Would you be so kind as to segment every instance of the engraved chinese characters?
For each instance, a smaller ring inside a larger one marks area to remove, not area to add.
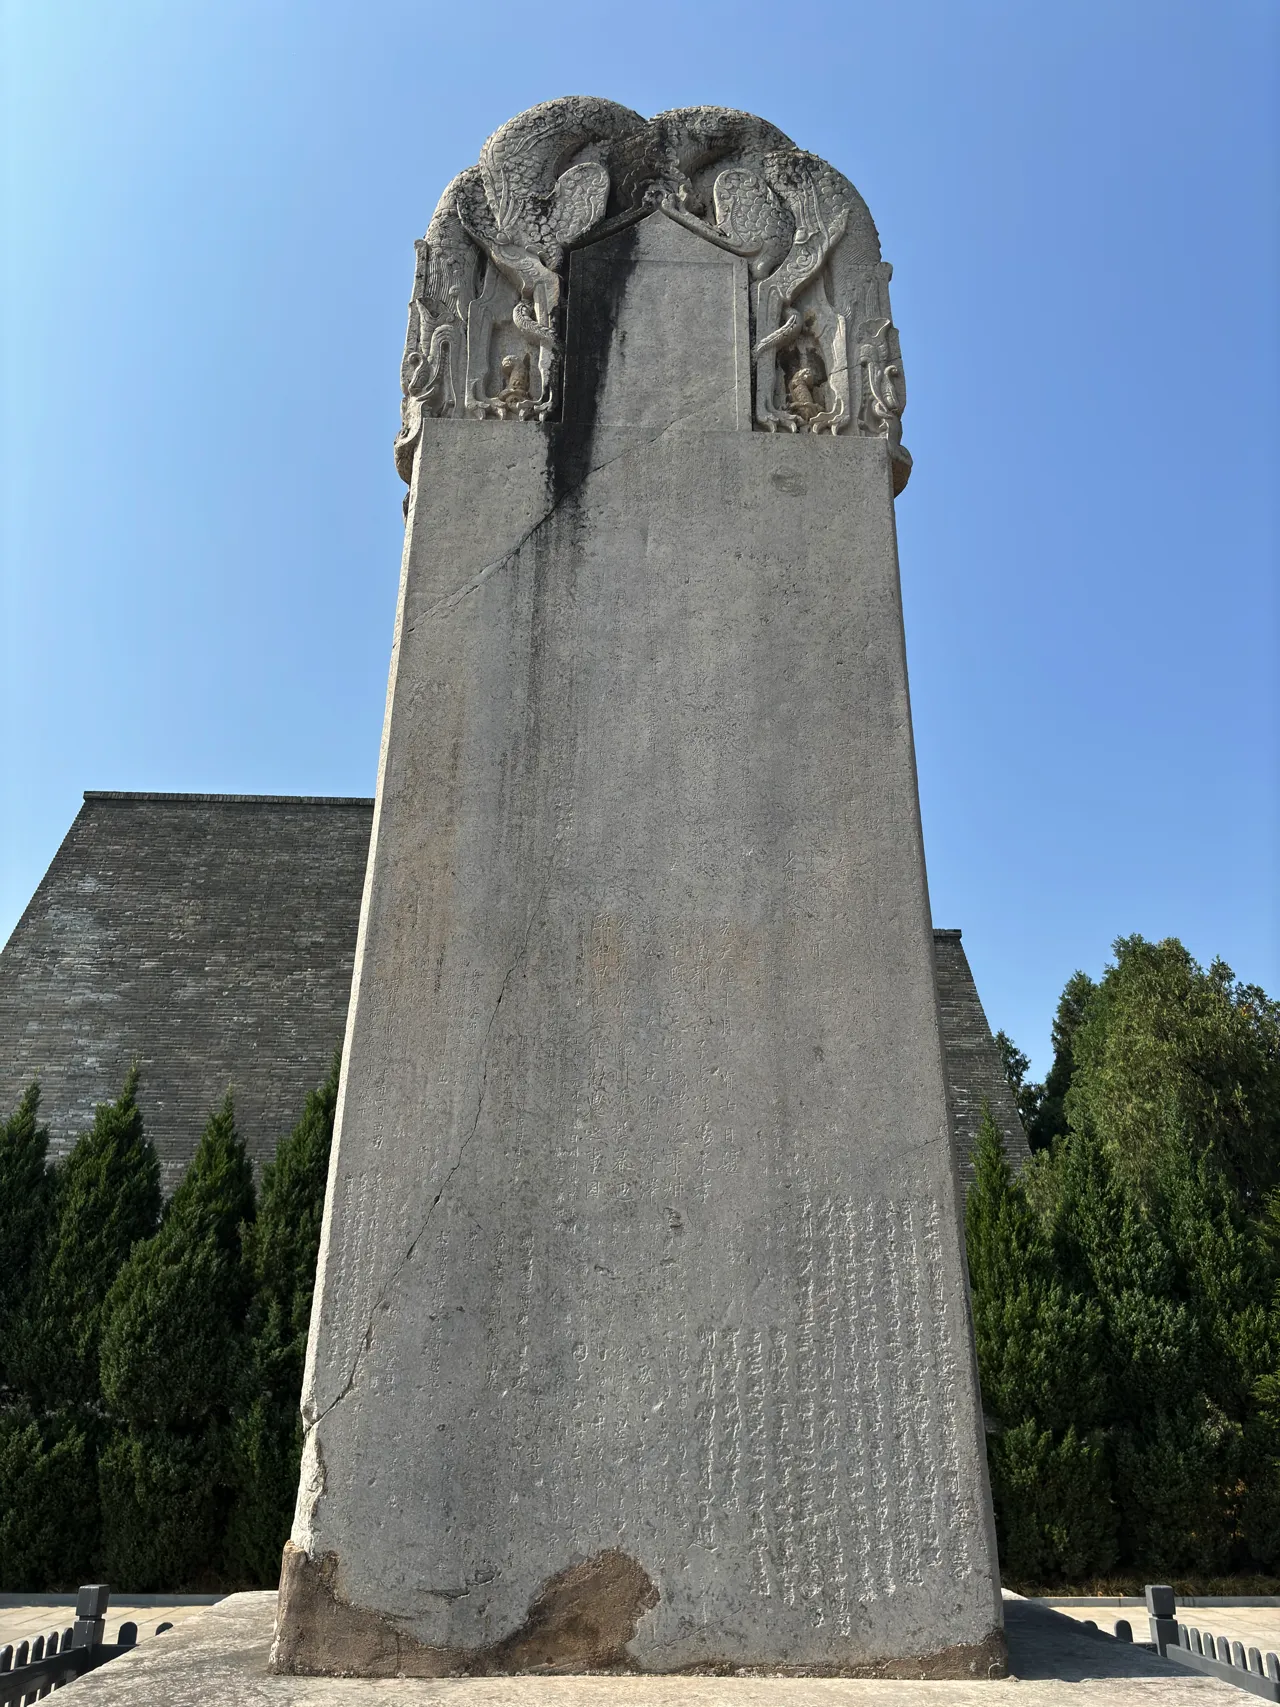
[[[408,482],[424,415],[545,422],[560,416],[566,253],[657,211],[750,263],[755,429],[799,433],[853,432],[890,441],[897,488],[904,484],[911,460],[901,448],[902,368],[875,226],[857,190],[838,171],[753,115],[714,107],[685,108],[649,120],[609,100],[570,97],[537,105],[503,125],[484,145],[479,163],[452,180],[420,242],[403,369],[402,430],[396,442],[397,467]]]

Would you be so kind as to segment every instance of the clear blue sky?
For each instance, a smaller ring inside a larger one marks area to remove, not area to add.
[[[839,166],[866,195],[890,258],[910,396],[905,431],[916,469],[898,510],[920,779],[935,922],[961,925],[992,1025],[1006,1027],[1044,1069],[1056,995],[1077,965],[1098,972],[1117,933],[1171,934],[1280,994],[1277,931],[1277,80],[1280,10],[1274,0],[1105,0],[811,4],[471,6],[376,0],[11,0],[3,7],[5,107],[3,554],[0,585],[0,940],[17,919],[88,788],[366,794],[374,784],[400,547],[400,490],[390,455],[412,252],[443,186],[501,121],[538,100],[569,92],[604,94],[646,112],[705,101],[755,110]]]

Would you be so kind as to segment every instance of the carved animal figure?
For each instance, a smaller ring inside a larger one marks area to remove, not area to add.
[[[407,480],[425,413],[545,420],[556,406],[561,350],[559,319],[566,248],[641,218],[656,208],[709,241],[748,260],[752,281],[757,424],[771,431],[837,431],[846,426],[898,442],[904,389],[874,225],[856,190],[843,175],[757,116],[716,106],[672,110],[649,120],[613,101],[573,96],[539,104],[504,124],[485,142],[478,163],[452,180],[419,244],[403,369],[402,430],[396,442],[397,465]],[[851,235],[833,271],[828,262],[847,232]],[[524,357],[511,354],[513,328],[524,348]],[[491,391],[498,353],[501,383]]]
[[[645,128],[642,116],[614,102],[590,97],[566,97],[537,105],[504,124],[482,146],[479,167],[499,242],[533,250],[550,265],[558,266],[561,248],[603,217],[609,182],[609,172],[599,159],[570,164],[584,149]]]
[[[713,195],[717,229],[729,237],[737,250],[751,257],[750,272],[753,280],[770,276],[790,252],[795,232],[795,220],[787,207],[758,173],[740,168],[731,168],[720,172],[715,181]]]
[[[794,146],[780,129],[751,114],[734,109],[704,106],[670,110],[655,116],[639,131],[626,135],[608,150],[608,161],[619,206],[625,210],[641,210],[668,203],[696,218],[706,213],[706,204],[693,185],[695,175],[719,160],[734,157],[760,160],[771,149],[788,149]]]
[[[616,103],[592,97],[567,97],[535,106],[499,128],[484,144],[479,164],[460,173],[445,190],[420,248],[403,371],[403,427],[397,442],[397,465],[409,466],[424,409],[436,413],[451,407],[460,413],[488,369],[488,351],[469,348],[481,256],[513,285],[518,295],[512,318],[525,341],[539,348],[540,393],[533,412],[544,417],[554,402],[554,380],[560,348],[556,325],[564,247],[602,219],[610,190],[607,168],[596,158],[573,162],[576,155],[645,125],[642,116]],[[475,326],[477,344],[488,339],[489,322],[483,314]]]
[[[888,317],[867,321],[859,328],[858,361],[864,380],[863,430],[870,436],[886,437],[895,445],[901,445],[901,418],[906,402],[905,380],[897,347],[897,334]]]
[[[512,319],[523,337],[538,349],[540,383],[535,412],[543,418],[554,406],[560,347],[556,326],[564,248],[600,221],[606,209],[610,183],[607,169],[599,159],[569,163],[584,150],[644,125],[641,116],[618,104],[590,97],[568,97],[538,105],[507,122],[484,143],[475,177],[464,174],[457,200],[458,219],[519,294]]]
[[[787,325],[759,338],[757,352],[768,335],[777,344],[794,341],[803,322],[794,305],[801,291],[814,279],[845,230],[856,193],[849,181],[817,156],[800,150],[772,153],[764,162],[767,186],[785,202],[795,224],[791,250],[769,281],[788,314]]]
[[[777,353],[796,344],[807,321],[799,300],[820,275],[832,250],[845,232],[858,195],[848,180],[818,157],[801,149],[772,150],[764,159],[762,174],[739,170],[721,173],[715,184],[717,226],[741,252],[753,254],[752,271],[757,280],[754,360],[757,370],[757,418],[769,428],[796,430],[796,412],[777,408],[774,398]],[[819,290],[808,308],[830,370],[838,367],[835,346],[842,333],[840,318]],[[809,424],[816,429],[837,424],[847,412],[841,396],[832,415],[817,414]]]

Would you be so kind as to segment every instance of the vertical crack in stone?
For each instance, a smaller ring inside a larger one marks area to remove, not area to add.
[[[480,1077],[475,1114],[470,1129],[462,1140],[455,1158],[433,1199],[419,1227],[371,1306],[364,1334],[348,1375],[340,1391],[307,1426],[310,1432],[349,1395],[353,1388],[363,1359],[372,1346],[373,1334],[376,1319],[429,1227],[435,1211],[460,1167],[478,1128],[483,1110],[489,1067],[490,1043],[494,1027],[512,978],[526,956],[533,929],[542,910],[550,885],[549,878],[529,916],[524,935],[515,957],[505,973],[487,1025],[480,1053]]]

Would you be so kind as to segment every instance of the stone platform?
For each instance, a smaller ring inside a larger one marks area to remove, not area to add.
[[[1006,1601],[1005,1616],[1013,1676],[1006,1680],[909,1680],[680,1676],[531,1676],[414,1680],[272,1676],[266,1669],[277,1603],[275,1593],[244,1593],[191,1616],[171,1631],[70,1686],[69,1702],[115,1707],[373,1707],[384,1702],[399,1707],[709,1707],[901,1707],[917,1702],[940,1707],[1067,1707],[1207,1707],[1251,1700],[1228,1685],[1186,1673],[1149,1652],[1083,1629],[1069,1618],[1028,1601]]]

